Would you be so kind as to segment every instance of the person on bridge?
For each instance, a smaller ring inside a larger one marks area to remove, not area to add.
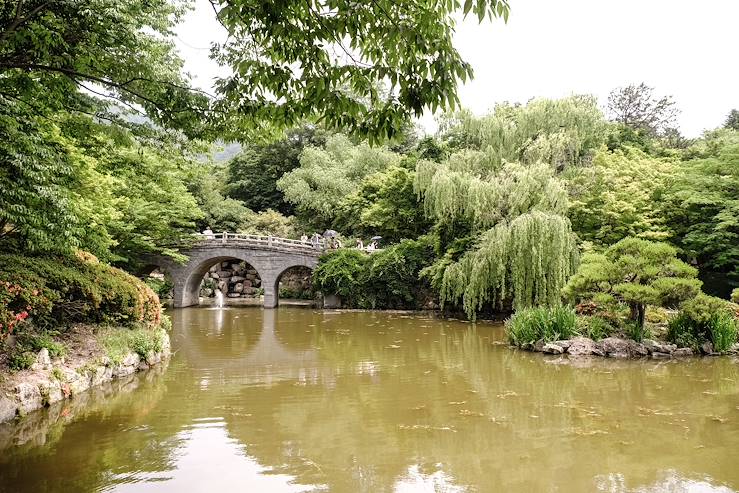
[[[307,243],[308,239],[308,236],[305,234],[303,234],[300,239],[301,242],[303,243]]]
[[[356,248],[360,250],[362,250],[364,249],[364,245],[362,240],[363,239],[359,238],[356,241]]]
[[[202,233],[206,238],[206,239],[210,240],[214,239],[214,234],[210,227],[206,227],[206,228]]]

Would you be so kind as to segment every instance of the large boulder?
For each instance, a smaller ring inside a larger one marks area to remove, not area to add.
[[[221,279],[226,279],[231,277],[233,272],[224,270],[218,272],[218,277]]]
[[[601,340],[598,344],[608,357],[623,358],[646,356],[650,353],[649,352],[645,345],[636,342],[632,340],[613,337],[609,337]]]
[[[693,350],[689,348],[680,348],[673,351],[672,356],[675,357],[683,357],[692,356],[693,354]]]
[[[650,339],[644,339],[643,344],[650,354],[655,355],[655,353],[658,353],[667,355],[671,355],[674,350],[677,349],[677,345],[657,341]]]
[[[570,345],[567,352],[571,355],[576,356],[580,356],[595,355],[604,356],[605,354],[601,348],[590,338],[579,336],[581,337],[576,337],[570,340]]]

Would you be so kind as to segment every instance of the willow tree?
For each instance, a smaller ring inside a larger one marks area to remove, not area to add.
[[[432,285],[438,290],[442,304],[460,304],[471,319],[487,305],[498,309],[519,308],[534,305],[554,305],[559,303],[561,290],[576,267],[577,255],[576,241],[567,218],[567,193],[553,166],[543,163],[529,165],[508,162],[496,171],[496,164],[480,152],[456,153],[442,164],[425,161],[418,163],[415,186],[417,192],[423,200],[426,213],[436,221],[438,231],[448,224],[465,224],[468,230],[470,248],[446,245],[447,250],[440,260],[423,272],[432,279]]]
[[[442,137],[454,148],[470,148],[479,150],[485,154],[492,165],[500,167],[507,161],[518,161],[525,164],[543,162],[554,166],[560,170],[572,165],[577,165],[590,160],[594,152],[606,140],[607,124],[594,96],[576,95],[556,100],[544,99],[535,99],[524,105],[499,104],[491,114],[483,117],[476,117],[466,110],[444,116],[440,125]]]

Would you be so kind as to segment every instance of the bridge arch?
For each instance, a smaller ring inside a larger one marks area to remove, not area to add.
[[[321,250],[295,240],[287,240],[278,238],[225,234],[216,238],[202,238],[192,246],[180,251],[189,259],[185,264],[179,264],[170,259],[148,259],[148,263],[159,265],[169,271],[174,283],[174,307],[185,307],[199,304],[199,293],[200,283],[209,268],[217,262],[234,259],[246,262],[256,270],[261,280],[264,291],[264,308],[275,308],[278,304],[278,285],[280,276],[288,269],[298,266],[314,269],[317,265]]]

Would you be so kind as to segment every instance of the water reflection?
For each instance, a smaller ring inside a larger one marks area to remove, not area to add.
[[[720,358],[686,362],[569,360],[513,351],[499,344],[503,335],[499,326],[477,325],[387,313],[346,313],[293,309],[230,308],[222,310],[195,308],[173,311],[175,355],[165,376],[146,380],[133,391],[98,403],[60,425],[50,417],[47,439],[0,454],[0,491],[91,490],[120,491],[336,491],[340,492],[447,491],[610,491],[615,492],[734,491],[739,484],[734,452],[739,439],[739,366],[732,359]]]

